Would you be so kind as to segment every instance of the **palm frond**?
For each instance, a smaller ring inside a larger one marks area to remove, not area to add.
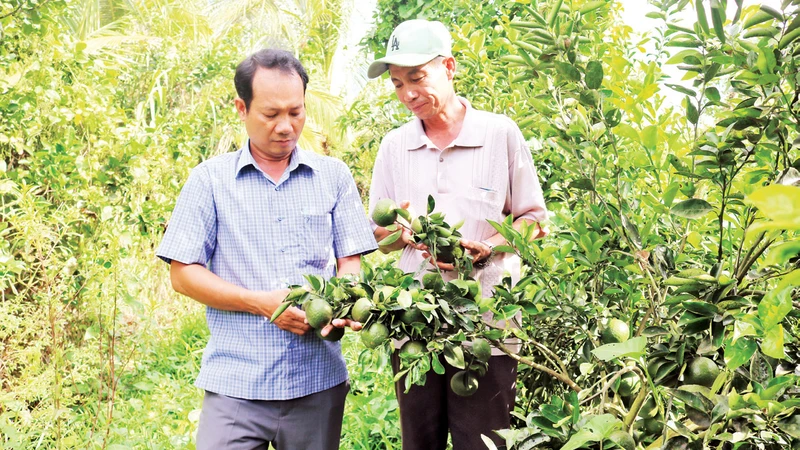
[[[211,0],[205,12],[216,35],[223,35],[235,25],[244,22],[251,21],[263,25],[263,19],[268,16],[273,22],[280,17],[279,10],[279,6],[275,0]]]

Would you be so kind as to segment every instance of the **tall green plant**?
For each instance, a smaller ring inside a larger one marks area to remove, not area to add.
[[[0,235],[0,445],[4,448],[66,448],[123,445],[171,448],[190,446],[196,422],[200,395],[192,386],[204,338],[197,305],[170,293],[164,266],[152,257],[180,188],[190,169],[209,157],[236,149],[243,141],[233,109],[233,68],[246,54],[241,43],[263,39],[262,30],[234,26],[219,35],[201,6],[190,0],[149,0],[114,2],[22,2],[18,8],[0,7],[0,24],[4,33],[0,53]],[[315,127],[320,136],[327,136],[333,103],[322,73],[310,87],[318,101],[308,109],[322,109]],[[336,23],[340,3],[329,4],[331,10],[317,10],[317,25]],[[327,64],[316,49],[303,56],[303,46],[296,50],[313,71]],[[299,16],[294,29],[302,41],[309,32]],[[334,34],[326,48],[336,48]]]

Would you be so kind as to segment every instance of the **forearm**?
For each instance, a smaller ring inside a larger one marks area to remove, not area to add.
[[[184,264],[173,260],[170,267],[170,277],[173,289],[203,304],[220,310],[246,312],[269,317],[280,302],[278,292],[262,292],[252,291],[238,286],[224,280],[200,264]]]
[[[360,274],[361,268],[361,254],[341,258],[337,258],[337,275],[340,276],[347,274]]]

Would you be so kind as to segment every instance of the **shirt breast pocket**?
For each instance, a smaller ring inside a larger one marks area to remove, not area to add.
[[[502,210],[504,201],[504,197],[498,190],[482,187],[471,187],[465,191],[470,207],[466,216],[474,218],[482,221],[488,219],[495,220],[502,219]]]
[[[302,233],[304,252],[303,258],[308,265],[321,269],[326,268],[330,262],[333,255],[332,244],[332,217],[330,213],[317,214],[311,213],[303,213],[303,233]]]

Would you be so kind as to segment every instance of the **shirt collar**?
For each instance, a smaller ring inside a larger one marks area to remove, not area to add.
[[[465,147],[482,147],[485,143],[485,124],[481,123],[476,116],[476,112],[472,107],[469,101],[462,97],[457,97],[460,102],[465,106],[466,110],[461,130],[455,140],[453,141],[452,146]],[[406,150],[416,150],[425,147],[434,147],[433,143],[428,137],[425,132],[422,121],[415,116],[408,131],[409,135],[405,141],[407,141]]]
[[[311,154],[303,150],[298,146],[296,146],[291,155],[288,167],[290,173],[291,172],[298,168],[299,165],[304,165],[314,170],[318,170],[318,166],[316,158]],[[238,175],[244,167],[252,166],[258,170],[260,170],[251,153],[250,146],[250,141],[248,140],[244,147],[241,150],[240,156],[236,168],[236,175]]]

